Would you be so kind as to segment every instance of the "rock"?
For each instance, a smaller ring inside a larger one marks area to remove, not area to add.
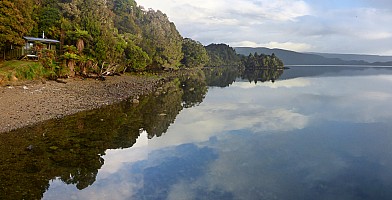
[[[68,82],[64,79],[56,79],[55,81],[59,83],[67,84],[66,83]]]
[[[133,99],[132,102],[134,104],[139,104],[140,103],[138,99]]]
[[[18,81],[18,78],[14,75],[12,75],[10,79],[10,81]]]
[[[35,147],[32,145],[28,145],[30,146],[26,147],[26,150],[30,151]]]

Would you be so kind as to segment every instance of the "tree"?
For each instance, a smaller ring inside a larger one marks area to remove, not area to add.
[[[24,44],[23,36],[29,31],[25,26],[25,21],[21,12],[17,8],[14,3],[8,0],[2,0],[0,3],[0,48],[3,52],[4,58],[5,60],[5,52],[6,48],[9,48],[14,45],[17,46]]]
[[[210,62],[206,65],[211,66],[222,66],[227,65],[225,66],[232,65],[239,65],[241,62],[240,57],[235,51],[233,48],[226,44],[211,44],[205,47],[207,51],[210,58]]]
[[[38,28],[40,32],[44,31],[51,38],[57,39],[60,38],[60,24],[61,14],[59,10],[59,9],[51,7],[46,7],[41,10],[39,17]]]
[[[151,60],[146,52],[145,52],[139,47],[132,43],[129,43],[125,49],[125,61],[126,66],[129,70],[127,71],[141,71],[145,70],[146,66],[150,64],[151,62]]]
[[[184,53],[184,57],[181,61],[181,63],[187,67],[201,67],[205,66],[208,62],[209,61],[209,57],[207,52],[203,45],[199,42],[193,40],[189,38],[185,38],[183,41],[182,48],[182,52]]]
[[[270,55],[266,55],[262,54],[259,55],[256,53],[252,54],[248,54],[250,55],[248,57],[244,57],[242,58],[242,62],[246,69],[249,70],[260,69],[264,68],[273,69],[283,68],[283,63],[279,58],[275,56],[275,54]]]
[[[87,31],[84,31],[77,28],[75,31],[69,31],[68,30],[67,35],[69,39],[69,40],[74,41],[79,54],[81,55],[85,47],[85,41],[91,39],[91,37],[88,33]]]
[[[69,70],[69,76],[73,77],[74,75],[75,77],[75,67],[76,63],[79,59],[79,56],[75,53],[77,53],[77,51],[76,47],[72,46],[65,46],[64,48],[66,51],[62,57],[65,63]]]
[[[145,13],[143,17],[139,23],[143,32],[143,37],[142,41],[140,45],[144,51],[148,53],[149,56],[152,60],[151,68],[171,68],[175,69],[179,67],[181,59],[183,58],[182,49],[182,37],[177,30],[174,24],[168,20],[167,16],[160,11],[155,11],[151,9]]]

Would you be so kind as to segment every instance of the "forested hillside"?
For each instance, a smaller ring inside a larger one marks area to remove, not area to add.
[[[205,47],[207,51],[210,58],[209,62],[208,62],[207,66],[213,67],[218,66],[232,66],[241,65],[241,57],[236,52],[233,48],[226,44],[211,44]]]
[[[0,52],[4,52],[9,49],[24,45],[23,36],[41,37],[44,31],[46,38],[59,40],[57,56],[46,59],[48,67],[60,67],[52,65],[60,65],[71,71],[70,73],[85,73],[89,70],[94,71],[111,68],[120,71],[139,71],[147,69],[177,69],[183,66],[190,67],[197,62],[197,66],[208,61],[204,47],[199,43],[190,39],[184,39],[177,30],[175,26],[164,13],[150,9],[147,10],[140,6],[133,0],[9,0],[1,0],[0,5]],[[205,54],[197,57],[194,52]]]

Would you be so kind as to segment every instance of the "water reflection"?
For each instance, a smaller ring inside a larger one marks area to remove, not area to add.
[[[253,82],[256,84],[258,83],[256,82],[269,82],[267,81],[276,82],[274,81],[279,79],[279,78],[283,73],[283,69],[274,69],[276,70],[270,69],[265,69],[263,70],[246,70],[241,74],[242,79],[248,80],[250,83]]]
[[[257,84],[257,82],[274,82],[279,79],[282,75],[284,71],[283,69],[261,69],[247,70],[239,68],[236,66],[228,66],[226,67],[218,67],[208,68],[204,69],[205,74],[208,86],[213,87],[227,87],[231,85],[236,81],[242,81],[246,80],[250,82],[253,82]]]
[[[84,112],[58,120],[52,120],[36,126],[18,130],[9,133],[3,134],[0,140],[0,199],[40,199],[49,186],[49,181],[57,177],[64,183],[76,185],[77,189],[82,190],[92,185],[96,180],[97,173],[104,163],[103,155],[107,149],[116,149],[132,147],[141,133],[148,132],[148,138],[159,137],[165,133],[183,107],[191,107],[200,103],[205,96],[207,89],[202,71],[182,74],[173,80],[168,81],[153,94],[142,98],[137,106],[127,101],[98,110]]]
[[[300,76],[299,71],[308,69],[303,67],[293,67],[283,73],[257,72],[245,75],[240,71],[217,68],[191,74],[184,74],[168,82],[152,96],[141,99],[140,105],[135,106],[127,102],[101,110],[84,113],[59,121],[53,121],[46,124],[5,135],[0,147],[2,152],[1,173],[1,198],[40,198],[45,191],[43,199],[249,199],[392,199],[392,172],[392,145],[391,122],[392,96],[392,69],[354,68],[322,68],[318,74]],[[49,186],[49,180],[60,177]],[[12,141],[10,146],[4,141]]]

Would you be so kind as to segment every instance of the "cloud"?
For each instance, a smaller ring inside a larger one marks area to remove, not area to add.
[[[251,41],[242,41],[238,42],[231,42],[230,45],[236,47],[264,47],[271,48],[288,49],[296,51],[304,52],[302,51],[308,51],[312,49],[312,46],[309,44],[303,43],[285,42],[279,43],[281,42],[274,42],[262,43],[258,43]]]
[[[276,42],[270,42],[264,45],[264,46],[269,48],[273,48],[288,49],[298,51],[307,51],[312,49],[311,45],[304,43],[300,43],[286,42],[282,43]]]
[[[217,0],[213,1],[195,0],[166,0],[162,1],[150,0],[139,0],[138,4],[161,10],[169,16],[170,20],[174,21],[181,34],[186,37],[190,37],[199,41],[206,45],[212,43],[224,43],[234,46],[261,46],[275,48],[283,48],[298,51],[315,51],[337,53],[362,53],[387,55],[392,51],[392,27],[390,23],[392,19],[392,2],[385,0],[369,1],[371,0],[347,1],[332,0],[327,2],[310,0],[281,0],[277,1],[261,0]]]

